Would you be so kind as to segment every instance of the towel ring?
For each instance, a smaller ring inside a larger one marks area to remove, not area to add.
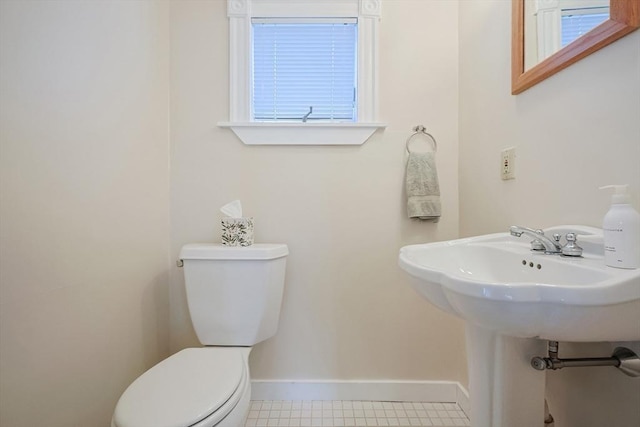
[[[422,134],[430,138],[432,142],[433,146],[433,151],[436,152],[437,150],[437,143],[435,139],[430,133],[426,132],[426,128],[421,125],[417,126],[413,128],[414,134],[410,135],[406,142],[406,147],[407,153],[411,153],[411,150],[409,149],[410,143],[413,137],[417,135]]]

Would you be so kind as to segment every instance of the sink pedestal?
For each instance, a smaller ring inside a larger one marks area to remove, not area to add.
[[[468,364],[471,412],[470,419],[472,427],[543,427],[544,421],[545,372],[537,371],[530,366],[531,357],[546,353],[546,340],[516,338],[499,334],[494,331],[483,328],[471,322],[466,322],[465,326]]]

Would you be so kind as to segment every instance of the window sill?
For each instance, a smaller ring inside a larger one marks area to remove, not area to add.
[[[219,122],[217,126],[231,129],[245,145],[361,145],[371,137],[378,129],[387,127],[385,123],[274,123],[252,122]]]

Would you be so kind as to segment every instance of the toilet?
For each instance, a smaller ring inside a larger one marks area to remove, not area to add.
[[[191,319],[198,338],[205,347],[184,349],[159,363],[138,377],[125,391],[117,403],[112,420],[111,427],[242,427],[248,413],[251,391],[248,359],[252,346],[273,336],[277,330],[284,286],[285,270],[288,247],[284,244],[257,244],[247,247],[233,247],[216,244],[187,244],[181,249],[180,258],[183,265],[187,298]]]

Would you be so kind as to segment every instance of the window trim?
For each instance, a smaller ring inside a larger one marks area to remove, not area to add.
[[[378,44],[379,24],[382,0],[324,0],[320,2],[316,0],[227,0],[227,10],[229,21],[230,50],[229,57],[230,66],[229,71],[230,105],[228,122],[219,122],[217,126],[230,128],[246,145],[361,145],[378,129],[387,125],[378,121]],[[251,121],[251,23],[252,17],[271,18],[357,17],[358,21],[358,57],[357,68],[358,80],[357,123],[288,123],[282,122],[268,123]]]

